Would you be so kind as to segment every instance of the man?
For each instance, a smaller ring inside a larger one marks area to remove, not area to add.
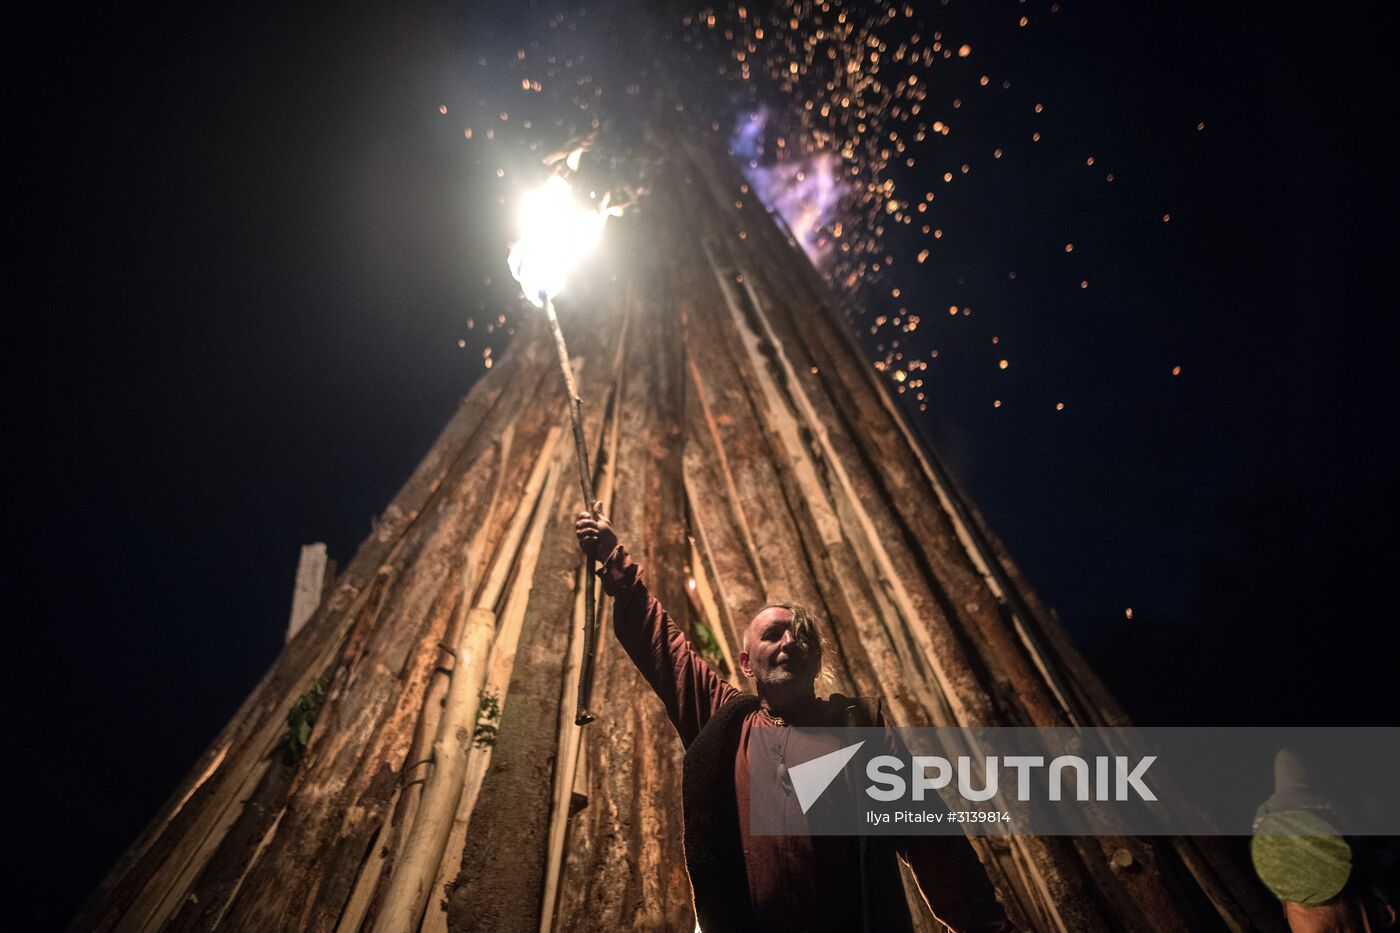
[[[815,696],[815,682],[822,665],[822,645],[812,613],[793,602],[769,603],[749,622],[738,667],[754,684],[756,696],[746,695],[727,682],[690,646],[685,635],[647,589],[643,577],[600,509],[579,513],[575,528],[582,551],[602,563],[599,573],[604,591],[614,598],[615,635],[662,702],[686,749],[683,774],[685,850],[698,922],[704,933],[757,930],[885,932],[913,929],[896,859],[907,861],[935,915],[955,932],[1000,933],[1016,930],[1005,917],[978,859],[965,837],[920,836],[907,838],[791,835],[750,835],[749,753],[769,730],[800,726],[884,725],[877,702]]]

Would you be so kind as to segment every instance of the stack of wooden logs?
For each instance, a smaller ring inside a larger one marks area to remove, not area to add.
[[[609,602],[603,599],[592,726],[573,726],[584,601],[572,518],[579,507],[561,378],[543,320],[531,320],[470,394],[311,618],[86,905],[74,930],[185,930],[692,930],[694,923],[681,842],[680,744],[654,697],[610,636]],[[599,497],[663,603],[737,685],[734,658],[744,624],[767,598],[790,597],[817,609],[826,621],[835,691],[884,697],[900,725],[1123,725],[1127,720],[935,457],[918,442],[810,264],[719,152],[674,139],[647,201],[608,229],[611,275],[584,276],[559,309],[575,360]],[[1010,911],[1029,930],[1277,930],[1276,911],[1215,845],[1195,839],[979,839],[977,847]],[[287,712],[320,689],[325,694],[306,746],[288,756]],[[914,898],[922,930],[939,926]]]

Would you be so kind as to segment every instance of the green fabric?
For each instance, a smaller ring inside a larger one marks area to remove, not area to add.
[[[1315,906],[1334,899],[1346,885],[1352,871],[1352,851],[1346,840],[1323,817],[1308,811],[1294,810],[1267,815],[1257,827],[1251,845],[1252,862],[1260,878],[1277,897],[1306,906]]]

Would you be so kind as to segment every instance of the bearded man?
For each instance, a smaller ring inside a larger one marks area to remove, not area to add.
[[[599,507],[577,515],[576,530],[581,550],[602,564],[598,572],[605,593],[614,598],[614,628],[618,640],[662,702],[685,747],[683,776],[684,846],[697,918],[702,932],[777,931],[896,933],[913,927],[897,860],[907,861],[934,915],[956,933],[1015,933],[966,837],[922,836],[903,838],[855,836],[762,835],[750,834],[749,757],[763,733],[795,727],[884,726],[878,702],[814,694],[822,663],[822,645],[813,613],[796,603],[782,601],[766,604],[748,624],[737,664],[755,688],[755,696],[738,691],[704,660],[646,586],[641,570],[622,545]]]

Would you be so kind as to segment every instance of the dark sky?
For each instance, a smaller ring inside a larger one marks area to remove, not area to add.
[[[266,669],[281,645],[299,545],[321,539],[343,564],[483,369],[484,348],[504,349],[496,314],[517,315],[505,277],[498,165],[515,171],[537,156],[468,144],[462,125],[498,105],[494,63],[533,38],[557,7],[486,4],[369,11],[70,8],[11,36],[12,119],[7,134],[6,344],[19,468],[9,590],[6,714],[22,835],[16,929],[52,928],[69,916]],[[968,36],[992,73],[1013,75],[1016,105],[1045,100],[1043,148],[1021,144],[939,197],[950,234],[935,264],[899,273],[915,301],[975,306],[962,331],[940,322],[919,338],[944,351],[928,376],[932,409],[917,421],[1130,710],[1145,723],[1395,723],[1390,690],[1398,655],[1386,585],[1395,565],[1395,234],[1393,25],[1379,7],[1338,5],[1301,14],[1263,5],[1062,3],[1051,25],[1022,37],[1011,22],[1025,10],[1048,22],[1047,4],[956,2],[930,18]],[[991,109],[964,115],[971,149],[1001,145],[1032,125]],[[723,102],[732,88],[697,90]]]

